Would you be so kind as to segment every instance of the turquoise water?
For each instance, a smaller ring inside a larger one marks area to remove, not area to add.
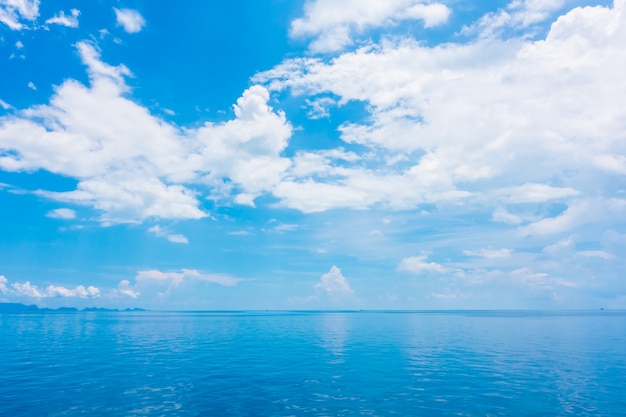
[[[214,312],[110,312],[0,314],[0,416],[456,416],[626,416],[626,312],[594,312]]]

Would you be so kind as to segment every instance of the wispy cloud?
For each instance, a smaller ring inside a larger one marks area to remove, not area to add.
[[[180,285],[183,281],[192,280],[214,283],[225,286],[234,286],[238,283],[238,279],[226,274],[208,274],[202,273],[196,270],[184,269],[179,272],[164,272],[157,270],[143,270],[138,272],[135,278],[138,282],[163,282],[170,283],[174,285]]]
[[[46,215],[48,217],[58,219],[63,219],[67,220],[76,218],[76,213],[74,210],[67,208],[60,208],[49,211]]]
[[[61,11],[45,21],[46,24],[55,24],[72,28],[77,28],[79,25],[78,16],[80,15],[80,11],[77,9],[71,9],[69,16],[64,13],[64,11]]]
[[[189,242],[185,236],[181,234],[174,234],[163,228],[158,225],[156,225],[149,228],[148,232],[153,234],[158,237],[162,237],[173,243],[188,244]]]

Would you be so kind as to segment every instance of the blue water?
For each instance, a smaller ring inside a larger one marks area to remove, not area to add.
[[[73,313],[0,314],[0,416],[452,416],[626,416],[626,312],[342,312],[330,313],[274,312],[185,313],[138,312],[128,313],[79,312]]]

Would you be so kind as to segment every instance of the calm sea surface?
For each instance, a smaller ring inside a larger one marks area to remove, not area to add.
[[[0,415],[5,416],[474,416],[626,416],[626,312],[590,312],[227,312],[160,312],[0,314]]]

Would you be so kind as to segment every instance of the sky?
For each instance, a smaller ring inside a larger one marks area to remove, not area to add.
[[[294,309],[626,309],[626,1],[540,0],[485,1],[455,0],[244,0],[237,2],[127,0],[0,0],[0,302],[18,302],[46,307],[138,307],[159,310]]]

